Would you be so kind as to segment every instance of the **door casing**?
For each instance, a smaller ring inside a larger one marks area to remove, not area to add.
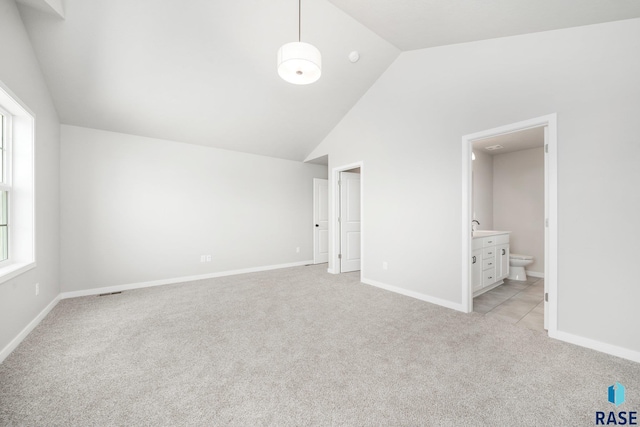
[[[473,295],[471,279],[471,231],[472,209],[472,143],[477,140],[515,132],[537,127],[545,127],[545,216],[547,223],[545,230],[545,291],[548,295],[548,302],[545,306],[545,323],[549,336],[555,337],[557,333],[558,307],[557,301],[558,251],[557,190],[557,113],[543,116],[483,131],[463,136],[462,141],[462,277],[462,310],[468,313],[473,311]]]

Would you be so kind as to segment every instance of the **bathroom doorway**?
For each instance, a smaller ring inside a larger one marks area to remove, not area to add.
[[[550,115],[464,136],[462,140],[463,148],[463,272],[462,283],[463,303],[467,312],[474,311],[474,296],[478,296],[477,311],[486,312],[513,323],[519,315],[523,325],[535,329],[534,325],[526,325],[544,317],[544,328],[553,336],[557,328],[557,226],[556,115]],[[471,231],[477,227],[477,231],[473,236]],[[524,254],[517,255],[513,248]]]

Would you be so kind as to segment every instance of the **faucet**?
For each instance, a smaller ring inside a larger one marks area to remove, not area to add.
[[[480,225],[479,221],[474,219],[473,221],[472,219],[472,225],[471,229],[472,235],[475,230],[475,226],[474,222],[475,223],[478,225]]]

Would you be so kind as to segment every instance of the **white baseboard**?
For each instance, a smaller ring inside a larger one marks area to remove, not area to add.
[[[52,302],[47,305],[15,338],[0,351],[0,364],[9,356],[28,335],[46,316],[57,304],[60,300],[60,294],[54,298]]]
[[[544,278],[544,273],[532,271],[526,270],[525,273],[528,276],[539,278]]]
[[[640,363],[640,352],[598,341],[561,331],[550,332],[549,331],[549,336],[558,340],[584,347],[604,353]]]
[[[187,282],[206,279],[236,275],[248,273],[258,272],[313,264],[313,260],[308,260],[299,262],[275,265],[257,267],[219,272],[200,275],[189,276],[167,279],[163,279],[154,281],[142,282],[119,285],[75,291],[65,292],[60,294],[60,298],[64,299],[102,294],[158,286]]]
[[[431,296],[408,290],[395,286],[382,283],[371,279],[361,278],[361,282],[373,286],[407,296],[438,305],[458,311],[466,312],[461,304]]]

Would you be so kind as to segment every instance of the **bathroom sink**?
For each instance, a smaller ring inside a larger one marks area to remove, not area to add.
[[[510,233],[507,231],[485,230],[478,230],[473,232],[472,236],[475,238],[476,237],[484,237],[501,234]]]

